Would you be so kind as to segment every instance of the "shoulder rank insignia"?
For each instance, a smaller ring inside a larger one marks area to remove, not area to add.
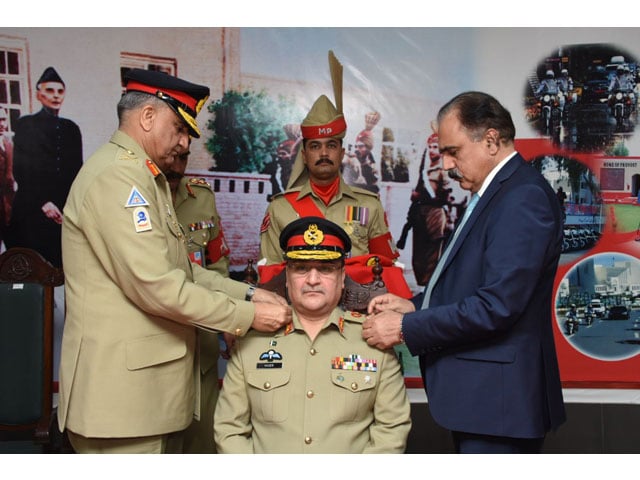
[[[133,186],[127,200],[125,204],[125,208],[134,207],[144,206],[148,206],[150,204],[146,200],[141,194],[138,190],[136,186]]]
[[[191,177],[193,178],[189,178],[188,183],[190,185],[200,186],[204,187],[211,188],[211,186],[204,178],[200,177]]]
[[[294,329],[293,322],[290,322],[290,323],[286,325],[284,335],[285,333],[285,336],[292,332],[293,332]]]

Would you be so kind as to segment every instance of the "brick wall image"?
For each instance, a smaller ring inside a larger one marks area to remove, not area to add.
[[[231,251],[230,260],[230,270],[244,270],[250,260],[258,261],[260,226],[267,207],[267,197],[271,192],[271,185],[269,179],[269,175],[253,173],[241,173],[211,172],[207,170],[189,170],[187,176],[206,178],[215,193],[217,209],[220,215],[226,238]]]

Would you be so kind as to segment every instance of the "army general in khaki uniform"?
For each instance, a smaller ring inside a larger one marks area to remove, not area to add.
[[[393,349],[383,351],[369,346],[362,337],[363,316],[343,311],[338,306],[345,280],[344,258],[351,248],[349,237],[339,226],[319,217],[305,217],[292,222],[281,233],[281,247],[286,257],[286,283],[294,312],[293,323],[273,334],[253,332],[238,340],[228,365],[216,410],[214,426],[216,443],[221,453],[403,453],[411,425],[409,404],[399,363]]]
[[[229,256],[230,251],[225,240],[221,220],[216,205],[215,195],[208,182],[202,178],[189,178],[185,176],[190,151],[178,155],[165,173],[170,189],[178,220],[184,232],[191,261],[228,278]],[[218,358],[220,354],[218,334],[201,329],[197,330],[197,342],[200,397],[199,413],[184,433],[183,453],[216,453],[213,435],[213,417],[219,391],[218,380]]]
[[[188,148],[189,136],[200,137],[195,118],[208,96],[210,89],[158,72],[133,69],[126,76],[126,91],[118,105],[119,127],[110,140],[85,162],[73,184],[64,211],[62,242],[65,271],[66,314],[61,353],[58,419],[60,430],[66,429],[76,453],[153,453],[182,451],[181,432],[191,423],[198,400],[194,382],[196,326],[243,335],[251,328],[274,332],[291,321],[291,311],[280,296],[223,277],[190,262],[185,238],[177,220],[167,181],[162,171]]]

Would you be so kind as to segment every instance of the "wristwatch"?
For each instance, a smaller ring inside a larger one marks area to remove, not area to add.
[[[249,286],[245,296],[245,301],[251,301],[255,293],[256,288],[253,286]]]

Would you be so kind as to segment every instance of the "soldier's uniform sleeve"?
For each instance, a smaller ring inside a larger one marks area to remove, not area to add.
[[[409,432],[411,427],[410,404],[406,391],[403,374],[395,350],[389,349],[382,352],[382,360],[378,362],[378,383],[373,410],[373,420],[369,428],[369,439],[362,453],[380,454],[385,453],[404,453]],[[345,321],[357,325],[359,334],[361,331],[361,325],[366,317],[358,313],[345,312],[344,317]],[[377,352],[381,351],[368,346],[361,336],[353,337],[354,345],[365,344],[365,348],[371,348]]]
[[[228,453],[249,454],[254,453],[252,436],[253,428],[251,422],[251,410],[244,372],[243,357],[240,343],[227,364],[224,380],[223,387],[219,396],[214,415],[214,437],[218,453],[224,454]],[[241,343],[242,339],[237,341]]]
[[[368,191],[365,203],[369,208],[371,213],[371,218],[369,228],[369,253],[384,256],[393,260],[399,257],[399,253],[391,234],[385,212],[381,203],[376,194],[372,194]]]
[[[216,278],[210,278],[220,287],[212,291],[188,279],[190,268],[183,237],[173,210],[170,206],[171,198],[165,198],[144,165],[138,167],[140,160],[128,159],[121,149],[117,154],[125,155],[109,175],[97,175],[83,198],[83,205],[74,209],[80,213],[78,218],[64,219],[80,225],[87,240],[107,273],[133,303],[148,314],[171,319],[176,322],[202,325],[208,328],[243,335],[247,332],[253,320],[255,310],[250,302],[240,301],[239,286],[221,282]],[[141,208],[149,226],[141,230],[137,225],[138,208],[127,208],[125,204],[132,194],[134,186],[149,205]],[[208,273],[213,276],[223,278],[212,272]],[[106,203],[105,198],[114,199]]]
[[[279,215],[281,215],[284,208],[290,208],[285,198],[281,194],[273,197],[268,206],[260,228],[260,259],[266,259],[268,264],[277,264],[283,261],[282,251],[279,245],[279,237],[281,232]]]
[[[208,243],[208,252],[210,263],[206,264],[208,269],[217,271],[224,276],[228,276],[229,268],[229,259],[230,251],[227,245],[222,224],[222,220],[218,212],[215,199],[215,195],[211,189],[212,199],[212,206],[213,216],[216,227],[212,236]]]
[[[374,407],[374,420],[369,429],[370,439],[363,453],[404,453],[408,436],[411,426],[410,406],[400,365],[394,350],[390,350],[385,353],[379,377],[379,385]]]

